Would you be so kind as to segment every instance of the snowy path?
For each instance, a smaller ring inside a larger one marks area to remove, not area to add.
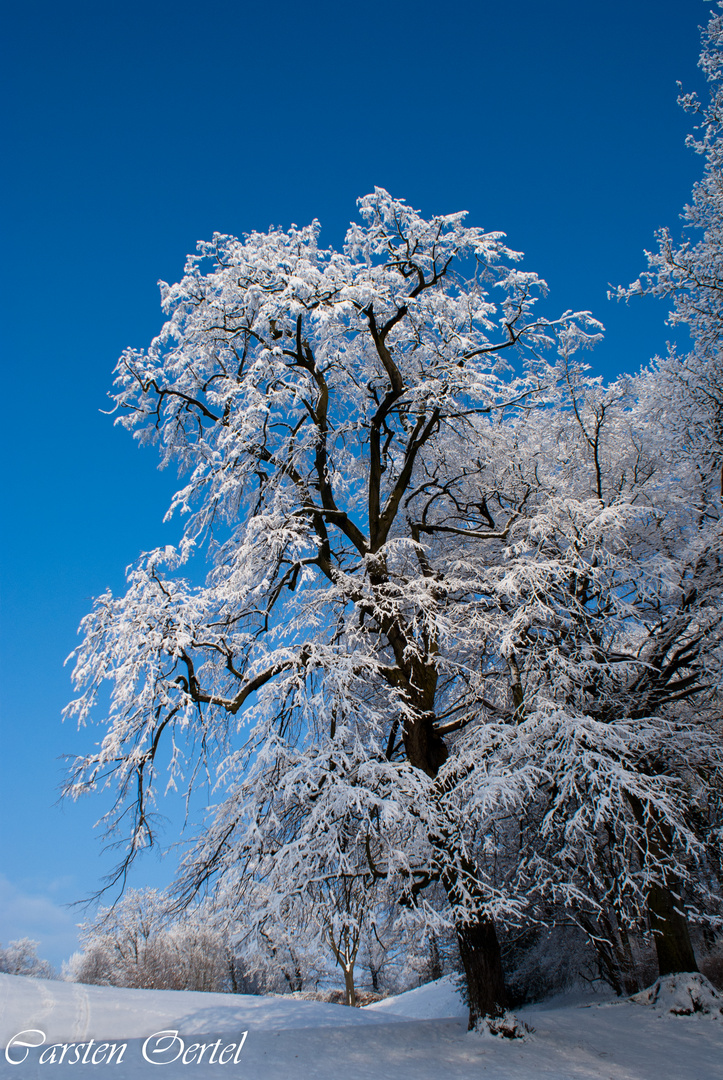
[[[127,1041],[121,1062],[39,1064],[40,1049],[32,1049],[23,1063],[11,1066],[0,1053],[0,1077],[21,1080],[70,1076],[80,1068],[81,1074],[125,1080],[159,1076],[164,1080],[208,1080],[212,1077],[260,1080],[476,1080],[723,1080],[723,1023],[704,1017],[674,1018],[628,1002],[607,1005],[553,1004],[530,1007],[519,1012],[536,1033],[523,1043],[509,1043],[466,1033],[462,1006],[447,980],[363,1010],[281,998],[116,989],[31,980],[0,975],[0,1045],[25,1028],[36,1027],[45,1032],[46,1042],[83,1043],[93,1040]],[[248,1031],[237,1065],[179,1060],[162,1067],[143,1061],[142,1044],[151,1033],[170,1029],[178,1031],[187,1049],[199,1041],[210,1046],[220,1039],[223,1046]],[[22,1056],[23,1049],[15,1046],[14,1056]]]

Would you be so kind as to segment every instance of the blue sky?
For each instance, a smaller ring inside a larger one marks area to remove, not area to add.
[[[103,415],[114,362],[125,345],[144,346],[161,326],[157,280],[177,280],[186,254],[215,231],[235,233],[321,219],[325,243],[339,244],[359,197],[379,184],[429,214],[467,209],[471,224],[501,230],[551,286],[550,311],[589,309],[607,325],[607,339],[590,360],[604,375],[637,368],[666,345],[665,309],[652,300],[625,307],[606,300],[607,286],[636,278],[656,228],[675,223],[702,163],[683,143],[691,121],[676,105],[676,81],[700,90],[698,24],[706,22],[709,5],[698,0],[518,0],[514,5],[478,0],[430,4],[408,0],[255,4],[240,0],[214,2],[26,0],[6,10],[2,71],[6,162],[1,179],[5,250],[0,281],[1,344],[4,369],[0,805],[0,942],[24,935],[39,938],[41,954],[57,963],[74,948],[74,925],[83,913],[62,906],[92,892],[112,864],[92,826],[104,809],[103,798],[59,808],[60,755],[85,750],[100,734],[60,724],[60,711],[72,693],[63,660],[76,644],[76,626],[99,591],[122,588],[124,568],[143,550],[174,539],[174,527],[161,522],[176,477],[156,470],[155,458]],[[142,860],[132,884],[164,884],[172,874],[172,858]]]

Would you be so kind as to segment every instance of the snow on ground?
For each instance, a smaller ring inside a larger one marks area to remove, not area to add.
[[[513,1042],[467,1033],[464,1008],[449,978],[363,1009],[281,998],[116,989],[0,975],[0,1046],[0,1077],[21,1080],[69,1079],[75,1070],[95,1079],[140,1080],[160,1076],[161,1080],[209,1080],[226,1076],[237,1080],[399,1080],[723,1080],[723,1021],[706,1015],[677,1016],[631,1001],[600,1004],[594,1001],[559,999],[520,1010],[519,1016],[536,1030],[526,1041]],[[45,1033],[45,1045],[27,1049],[13,1037],[28,1027]],[[68,1044],[63,1064],[48,1061],[52,1042]],[[108,1063],[106,1042],[116,1043],[115,1059]],[[156,1033],[169,1030],[178,1034],[147,1040]],[[154,1058],[164,1039],[173,1045]],[[182,1047],[183,1051],[173,1062],[162,1064]]]
[[[387,998],[365,1007],[364,1011],[384,1015],[391,1019],[390,1013],[396,1017],[421,1020],[425,1019],[452,1018],[467,1020],[468,1011],[456,986],[456,978],[451,975],[394,997]]]
[[[656,1011],[681,1016],[696,1014],[716,1014],[723,1017],[723,997],[709,981],[706,977],[699,973],[686,973],[659,978],[652,986],[633,996],[632,1000],[641,1004],[653,1007]]]

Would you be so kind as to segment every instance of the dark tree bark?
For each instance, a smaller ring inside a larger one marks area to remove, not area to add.
[[[469,1010],[468,1029],[472,1030],[484,1017],[498,1017],[504,1013],[508,1002],[501,959],[500,949],[494,922],[488,918],[472,924],[458,927],[456,932],[460,955],[465,973],[467,988]]]
[[[443,970],[437,935],[432,932],[430,940],[430,975],[432,982],[443,977]]]
[[[660,976],[682,972],[695,972],[699,970],[690,937],[688,921],[683,913],[684,909],[682,899],[669,888],[660,885],[656,885],[651,888],[648,898],[650,926],[653,933],[658,962]]]
[[[469,1011],[468,1029],[472,1030],[485,1017],[499,1017],[507,1010],[508,1000],[498,938],[493,920],[483,916],[474,921],[463,921],[461,915],[455,919],[455,931],[466,982]],[[419,709],[415,723],[407,723],[404,734],[405,747],[410,763],[432,777],[436,776],[448,753],[444,740],[434,732],[434,713]],[[463,854],[450,860],[449,839],[441,836],[434,841],[440,852],[439,863],[445,867],[440,879],[454,912],[469,908],[463,894],[474,892],[475,868]],[[430,705],[436,682],[436,673],[431,669],[425,688],[427,693],[423,705]],[[481,892],[477,898],[479,911],[484,909],[484,898]],[[461,885],[460,875],[464,875],[464,890]]]
[[[651,885],[647,900],[650,927],[654,937],[660,976],[684,972],[695,972],[699,970],[690,938],[689,927],[682,898],[676,885],[663,874],[662,881]],[[673,837],[670,827],[664,821],[654,820],[650,811],[645,815],[642,804],[633,796],[629,796],[629,801],[637,821],[645,830],[647,844],[652,855],[664,865],[666,855],[672,851]]]

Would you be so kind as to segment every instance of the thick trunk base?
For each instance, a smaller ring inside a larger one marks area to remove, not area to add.
[[[651,929],[653,933],[659,968],[659,975],[663,976],[682,972],[699,972],[689,933],[688,921],[682,911],[682,900],[674,895],[670,889],[660,886],[655,886],[651,889],[648,899]]]
[[[457,941],[466,979],[469,1013],[468,1029],[472,1030],[484,1017],[500,1017],[509,1006],[505,985],[499,944],[494,924],[490,919],[478,923],[457,928]]]

